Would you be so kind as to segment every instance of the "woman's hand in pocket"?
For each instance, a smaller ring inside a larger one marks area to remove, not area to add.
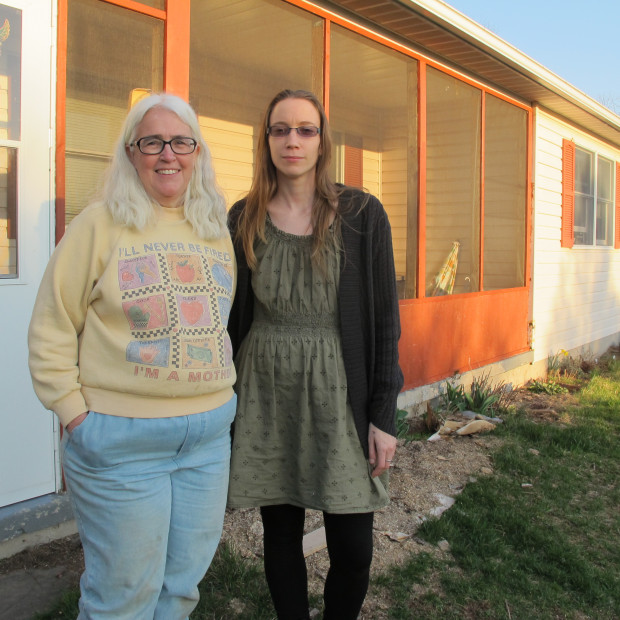
[[[90,412],[86,411],[81,414],[69,422],[65,428],[66,431],[70,433],[85,420],[89,413]]]

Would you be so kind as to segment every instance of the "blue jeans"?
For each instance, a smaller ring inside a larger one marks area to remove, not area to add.
[[[210,564],[221,536],[227,495],[230,454],[230,426],[235,416],[236,396],[215,410],[186,416],[160,419],[143,419],[119,417],[91,412],[81,424],[63,437],[63,466],[84,551],[85,569],[80,582],[81,592],[79,620],[113,619],[118,620],[182,620],[187,618],[198,602],[198,585]]]

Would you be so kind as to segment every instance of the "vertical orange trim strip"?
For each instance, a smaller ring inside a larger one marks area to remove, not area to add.
[[[323,72],[323,104],[326,115],[329,121],[330,107],[330,90],[331,76],[330,72],[331,60],[331,22],[329,19],[325,19],[324,24],[324,61]]]
[[[532,216],[533,194],[534,187],[533,178],[534,137],[533,135],[534,125],[533,111],[527,111],[527,137],[526,160],[526,206],[525,247],[524,284],[528,289],[531,285],[532,245]],[[533,306],[530,303],[530,312]]]
[[[620,249],[620,163],[616,161],[616,173],[615,210],[615,236],[614,249]]]
[[[482,91],[481,96],[481,126],[480,137],[481,141],[480,150],[480,169],[479,173],[480,195],[480,210],[479,233],[479,279],[478,292],[484,291],[484,235],[485,227],[484,223],[485,213],[485,183],[486,151],[486,92]]]
[[[57,52],[56,109],[56,117],[55,122],[56,126],[55,169],[55,241],[57,245],[65,232],[65,204],[66,200],[65,171],[66,125],[66,81],[67,59],[67,0],[58,0]]]
[[[425,279],[426,261],[426,194],[427,172],[426,159],[427,153],[427,64],[423,61],[419,61],[418,84],[418,163],[419,167],[418,188],[418,256],[416,285],[418,298],[425,298],[426,283]]]
[[[188,100],[189,96],[190,50],[190,0],[167,0],[167,17],[165,25],[164,60],[164,90]]]
[[[571,140],[563,139],[562,144],[562,213],[561,236],[561,247],[573,248],[574,243],[574,186],[575,164],[575,144]]]

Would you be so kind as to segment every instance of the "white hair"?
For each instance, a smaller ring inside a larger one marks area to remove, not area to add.
[[[176,114],[191,130],[191,137],[197,141],[197,154],[192,175],[185,194],[184,203],[184,214],[198,236],[203,239],[223,238],[227,235],[225,199],[216,182],[210,152],[200,130],[196,114],[190,105],[182,99],[172,94],[163,93],[151,95],[137,102],[129,112],[126,118],[104,181],[102,199],[109,209],[115,222],[125,226],[142,230],[154,222],[155,214],[153,207],[153,200],[147,193],[127,152],[127,148],[133,149],[136,129],[148,111],[155,107],[163,108]]]

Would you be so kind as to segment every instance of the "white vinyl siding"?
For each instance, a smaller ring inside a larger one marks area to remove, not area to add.
[[[536,109],[534,188],[533,257],[533,287],[534,351],[535,361],[542,360],[563,350],[582,349],[587,354],[589,344],[620,332],[620,251],[609,247],[561,248],[560,241],[562,210],[562,139],[572,140],[580,147],[591,150],[613,161],[620,161],[620,150],[613,148],[587,134]]]

